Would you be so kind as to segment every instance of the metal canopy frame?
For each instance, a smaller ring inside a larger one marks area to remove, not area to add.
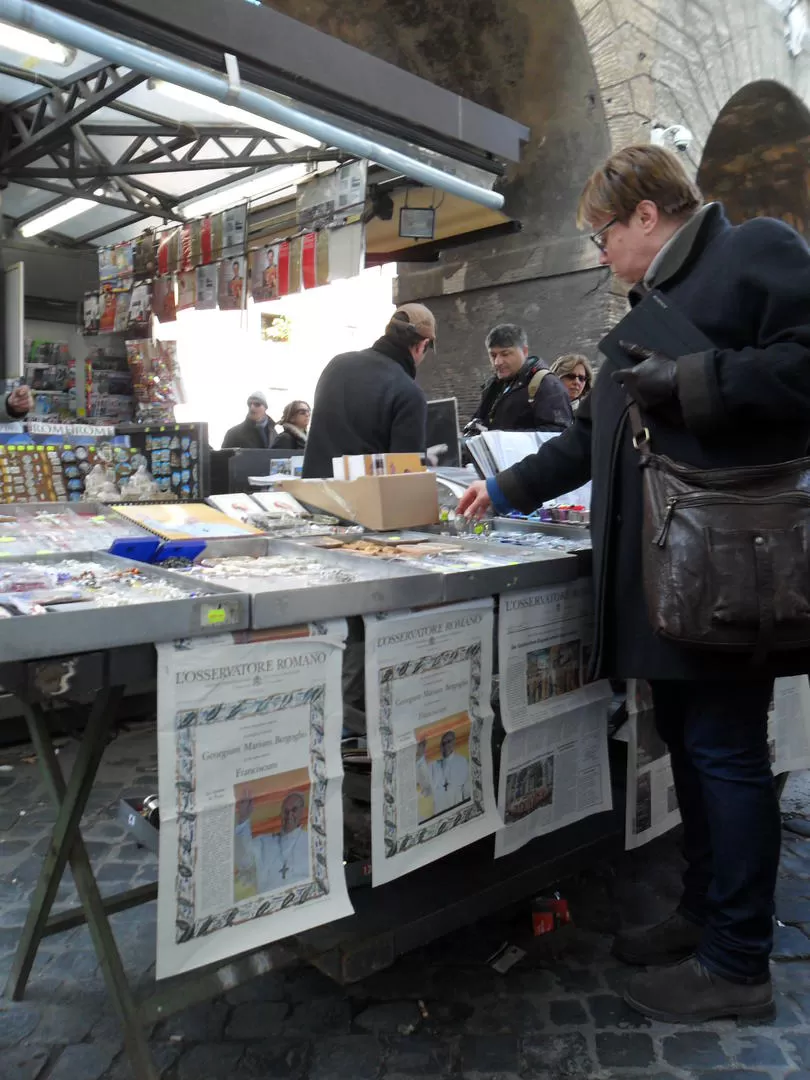
[[[4,184],[11,182],[51,193],[56,197],[24,215],[9,219],[14,229],[75,197],[91,198],[96,204],[128,212],[126,219],[91,230],[75,239],[52,230],[46,237],[65,247],[83,247],[106,235],[155,217],[170,225],[186,221],[176,210],[177,198],[144,180],[145,175],[192,174],[225,169],[232,174],[213,184],[189,188],[182,201],[199,197],[261,170],[286,165],[348,160],[348,155],[329,148],[286,151],[279,138],[262,129],[226,124],[188,124],[134,107],[120,99],[147,79],[113,64],[98,62],[75,74],[43,84],[43,77],[24,69],[0,64],[0,74],[36,85],[30,94],[3,109],[0,119],[0,175]],[[128,140],[126,146],[113,157],[102,149],[98,140],[110,136]],[[120,124],[93,122],[101,109],[117,111],[123,117]],[[228,138],[247,143],[237,152],[227,145]],[[124,123],[125,116],[141,123]]]

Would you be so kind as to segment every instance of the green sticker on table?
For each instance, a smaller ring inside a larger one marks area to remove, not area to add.
[[[207,614],[208,624],[220,624],[225,622],[227,617],[225,609],[217,609],[209,610]]]

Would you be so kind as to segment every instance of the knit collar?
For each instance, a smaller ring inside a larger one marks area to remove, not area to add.
[[[384,335],[373,344],[372,349],[377,352],[381,353],[398,364],[414,380],[416,376],[416,365],[409,349]]]

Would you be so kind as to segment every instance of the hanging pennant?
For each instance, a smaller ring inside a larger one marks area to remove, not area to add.
[[[243,256],[235,259],[228,258],[221,261],[219,267],[218,298],[220,310],[242,310],[245,300],[245,284],[246,260]]]
[[[290,291],[289,283],[290,275],[290,241],[285,241],[278,245],[278,255],[277,259],[278,275],[278,296],[287,295]]]
[[[194,307],[197,299],[197,274],[195,270],[190,270],[185,272],[179,273],[177,281],[178,285],[177,310],[179,311],[188,309]]]
[[[317,282],[316,271],[316,234],[312,232],[304,235],[302,242],[301,271],[301,276],[303,289],[310,289],[316,287]]]
[[[177,309],[176,305],[175,284],[174,276],[171,275],[155,279],[153,286],[153,299],[154,313],[157,319],[162,323],[172,322],[176,320]]]

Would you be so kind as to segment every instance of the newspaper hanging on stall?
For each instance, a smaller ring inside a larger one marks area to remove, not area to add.
[[[341,620],[280,631],[236,634],[214,639],[189,639],[158,646],[158,736],[161,833],[159,868],[157,978],[165,978],[218,961],[351,914],[343,864],[341,729],[342,725],[341,666],[347,625]]]
[[[681,821],[668,750],[657,731],[650,687],[645,681],[632,679],[627,682],[627,710],[626,739],[628,746],[628,756],[625,844],[627,850],[635,849],[668,832]]]
[[[372,884],[383,884],[493,833],[498,825],[493,782],[491,746],[493,715],[491,709],[493,629],[493,606],[489,599],[418,611],[366,617],[366,688],[368,743],[372,761]]]
[[[810,769],[810,683],[806,675],[776,679],[768,719],[768,737],[770,760],[775,774]]]
[[[495,854],[497,858],[515,851],[534,838],[612,808],[607,738],[607,707],[611,694],[609,682],[586,683],[593,638],[592,584],[589,578],[535,590],[501,595],[498,638],[500,712],[506,736],[502,746],[498,790],[498,808],[503,826],[496,835]]]

